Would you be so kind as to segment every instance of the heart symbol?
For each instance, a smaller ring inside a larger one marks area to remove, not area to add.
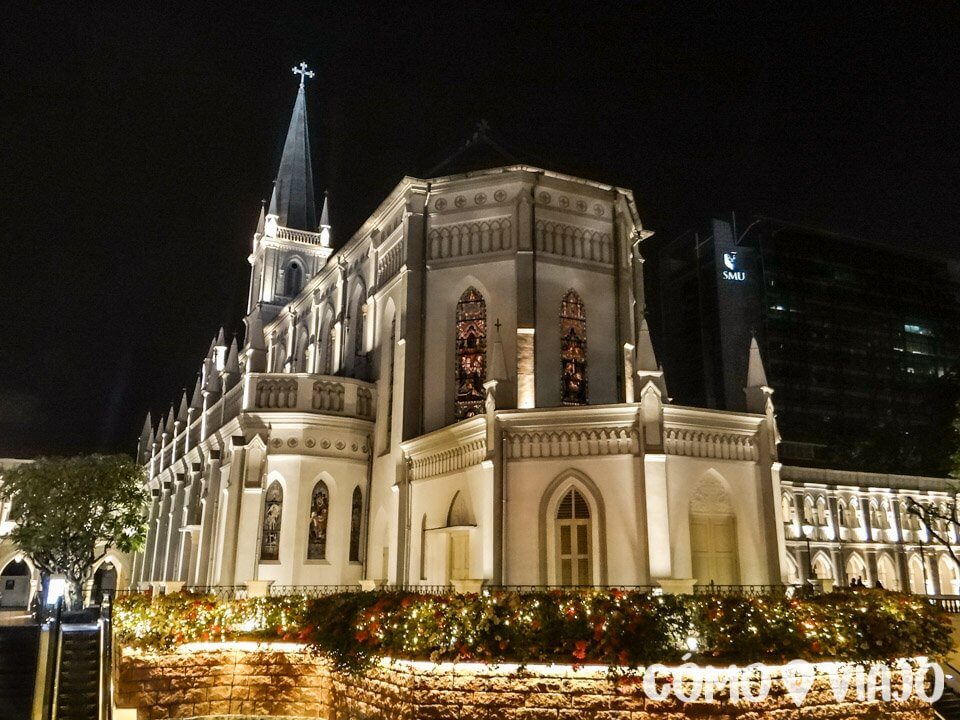
[[[797,659],[791,661],[784,666],[782,673],[782,681],[788,694],[798,708],[802,705],[815,680],[816,672],[815,667],[805,660]]]

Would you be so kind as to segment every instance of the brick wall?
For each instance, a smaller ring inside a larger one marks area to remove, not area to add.
[[[518,675],[513,669],[470,665],[460,666],[399,663],[386,667],[375,667],[362,676],[353,677],[332,671],[323,660],[291,645],[256,649],[233,645],[224,650],[150,654],[120,653],[116,661],[116,706],[137,709],[139,720],[217,715],[288,716],[334,720],[583,720],[590,718],[609,720],[649,720],[688,717],[753,720],[770,716],[782,720],[827,720],[869,717],[902,720],[927,720],[934,717],[930,707],[914,698],[904,703],[856,703],[851,690],[846,702],[837,704],[826,678],[818,678],[801,709],[796,707],[777,682],[765,703],[730,703],[727,695],[718,695],[718,702],[681,703],[673,697],[659,702],[646,698],[638,684],[614,684],[601,673],[585,670],[536,668],[536,672]]]

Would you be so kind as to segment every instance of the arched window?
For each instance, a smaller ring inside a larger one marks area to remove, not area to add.
[[[354,343],[354,354],[357,356],[363,355],[364,337],[364,322],[366,310],[366,306],[362,302],[362,298],[358,298],[355,314]]]
[[[562,383],[561,392],[561,402],[566,405],[583,405],[587,403],[586,352],[586,320],[583,302],[579,295],[571,288],[561,302],[560,323]]]
[[[839,525],[841,530],[845,529],[849,527],[849,518],[846,504],[844,500],[839,500],[837,505],[838,511],[838,517]]]
[[[865,563],[858,554],[854,553],[847,560],[845,567],[846,580],[848,584],[856,580],[866,583],[869,579],[867,576],[867,569]]]
[[[795,508],[793,496],[785,493],[782,497],[781,501],[782,523],[789,525],[794,523]]]
[[[291,298],[299,294],[303,284],[303,271],[299,261],[292,261],[288,266],[285,273],[284,291],[284,295]]]
[[[396,327],[396,316],[395,313],[391,319],[391,326],[389,338],[389,343],[386,349],[387,357],[387,385],[386,389],[387,397],[385,446],[388,450],[391,444],[394,395],[395,369]]]
[[[353,492],[351,506],[350,536],[349,553],[349,561],[354,562],[360,561],[360,546],[362,514],[362,494],[359,487],[356,487]]]
[[[558,506],[556,518],[557,556],[558,579],[560,585],[587,585],[592,583],[590,510],[584,497],[577,489],[571,488],[563,497]]]
[[[816,579],[831,579],[833,576],[833,570],[830,562],[824,554],[820,553],[815,558],[813,564],[813,568]]]
[[[307,560],[321,560],[326,558],[327,525],[329,512],[329,492],[325,483],[321,480],[316,483],[312,493],[310,508],[310,517],[308,533],[308,543]]]
[[[861,525],[861,513],[860,502],[858,498],[854,497],[849,500],[848,526],[851,530],[860,529]]]
[[[883,589],[894,590],[899,590],[899,583],[896,570],[894,564],[888,555],[884,554],[878,557],[877,562],[877,578],[878,586],[882,585]]]
[[[816,516],[815,514],[816,524],[820,527],[828,527],[828,518],[826,502],[825,498],[821,496],[817,499],[816,506]]]
[[[282,517],[283,489],[278,481],[274,480],[268,487],[265,497],[263,517],[260,561],[279,561],[279,543]]]
[[[917,594],[927,594],[924,568],[923,563],[918,555],[914,554],[910,558],[908,565],[910,592]]]
[[[322,373],[328,375],[333,373],[333,359],[334,348],[335,328],[331,326],[326,331],[323,336],[323,348],[322,352],[323,356]]]
[[[814,503],[811,497],[807,496],[804,499],[803,520],[803,524],[809,526],[815,525],[815,518]]]
[[[486,306],[482,295],[474,288],[470,287],[462,295],[458,303],[456,313],[456,379],[455,418],[459,420],[471,417],[483,411],[484,391],[484,384],[486,380]]]

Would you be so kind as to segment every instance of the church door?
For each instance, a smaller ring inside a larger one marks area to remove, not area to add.
[[[735,517],[731,515],[714,515],[690,514],[690,527],[692,562],[692,573],[698,585],[703,586],[713,583],[719,585],[739,585],[739,567],[738,560]]]
[[[463,580],[470,578],[469,569],[469,534],[466,532],[455,532],[450,534],[449,543],[449,580]]]

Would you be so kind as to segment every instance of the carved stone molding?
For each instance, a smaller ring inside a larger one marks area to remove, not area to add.
[[[577,260],[593,262],[605,265],[612,265],[614,257],[613,243],[610,235],[582,228],[555,222],[537,220],[535,228],[536,251]]]
[[[507,434],[507,454],[512,459],[601,455],[635,454],[639,452],[639,438],[635,427],[608,427],[577,430],[536,431],[514,432]]]
[[[759,458],[756,437],[735,433],[713,432],[686,428],[668,428],[664,432],[664,449],[666,454],[705,458],[755,461]]]
[[[513,248],[512,223],[510,217],[499,217],[432,228],[428,236],[429,247],[428,251],[430,260],[451,259],[509,250]]]
[[[455,447],[450,447],[433,453],[429,453],[410,459],[410,476],[412,480],[419,480],[449,472],[460,470],[480,463],[487,457],[486,439],[480,438]]]

